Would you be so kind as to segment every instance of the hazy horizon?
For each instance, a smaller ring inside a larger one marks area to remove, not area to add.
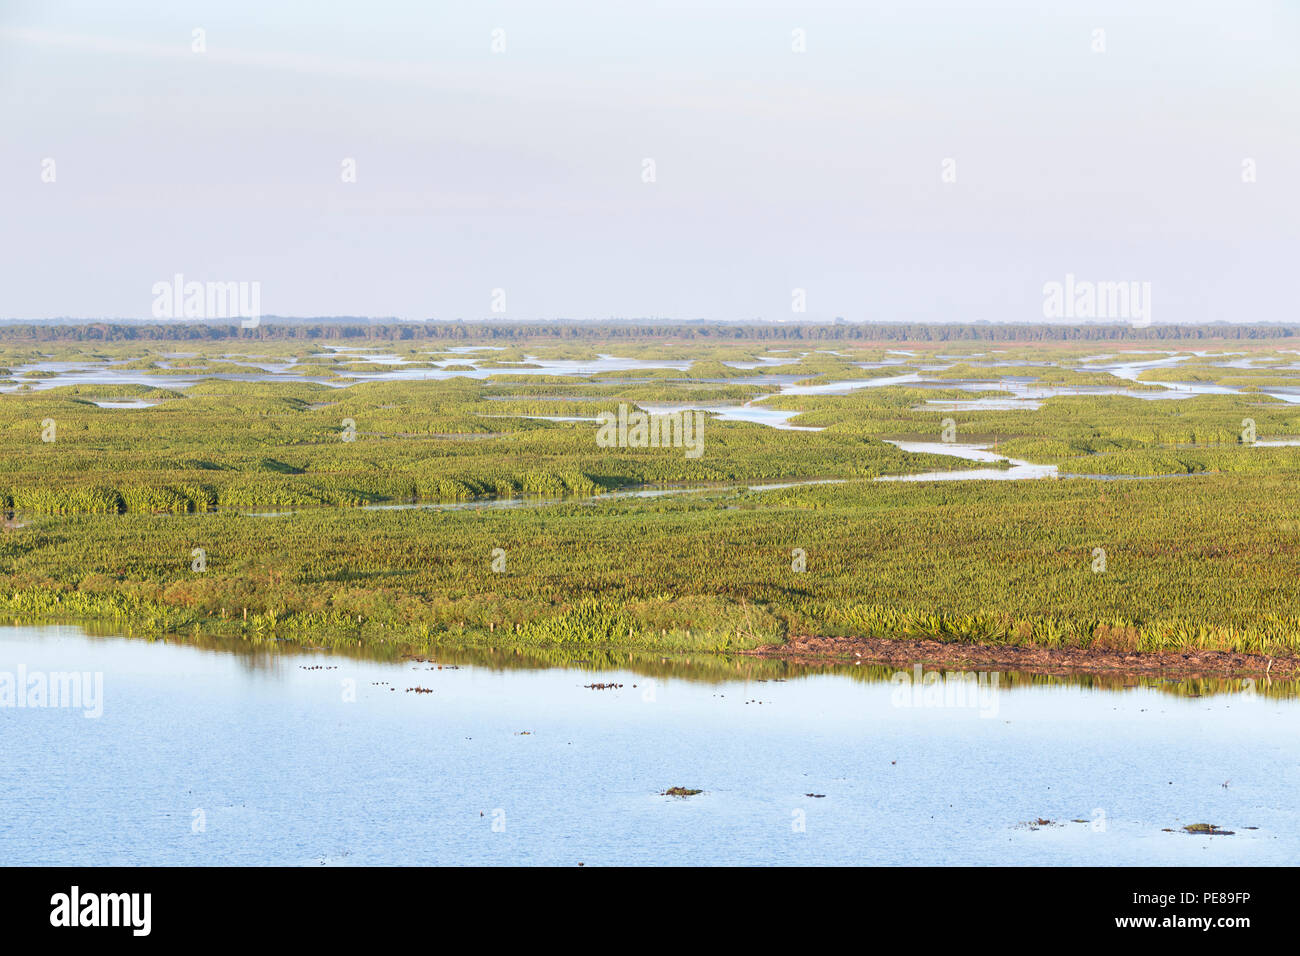
[[[257,283],[263,315],[489,320],[1044,322],[1045,283],[1144,283],[1150,324],[1287,321],[1291,311],[1289,267],[1300,253],[1300,187],[1297,183],[1300,10],[1278,0],[1055,4],[1050,11],[1024,0],[975,11],[958,2],[884,2],[865,12],[846,2],[744,4],[730,0],[637,5],[507,2],[432,10],[416,3],[310,5],[194,2],[180,7],[53,1],[0,7],[0,94],[7,134],[0,146],[0,200],[7,214],[0,260],[0,314],[22,319],[153,319],[154,287],[178,274],[202,283]]]

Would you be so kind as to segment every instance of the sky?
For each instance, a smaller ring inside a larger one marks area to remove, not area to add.
[[[1151,322],[1293,321],[1300,236],[1300,6],[1298,0],[1025,0],[1021,2],[678,0],[339,2],[0,0],[0,318],[150,318],[159,281],[258,283],[263,315],[433,319],[600,319],[1042,321],[1049,282],[1148,283]]]

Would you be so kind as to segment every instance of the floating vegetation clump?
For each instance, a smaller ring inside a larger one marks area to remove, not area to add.
[[[1223,829],[1216,825],[1205,823],[1194,823],[1196,824],[1185,825],[1183,829],[1189,833],[1201,835],[1234,835],[1234,831]]]

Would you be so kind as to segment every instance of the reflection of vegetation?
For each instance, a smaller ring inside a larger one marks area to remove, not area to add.
[[[785,681],[820,675],[870,684],[895,682],[901,670],[895,667],[850,664],[833,661],[808,662],[741,654],[667,653],[622,648],[560,645],[545,647],[506,646],[361,644],[354,639],[323,639],[315,645],[276,641],[256,642],[199,631],[185,635],[158,634],[145,638],[235,655],[251,670],[276,671],[299,656],[324,651],[341,658],[395,663],[407,660],[436,660],[437,664],[481,667],[497,670],[569,669],[592,674],[629,673],[652,679],[712,683]],[[1174,679],[1112,673],[1059,676],[999,670],[997,691],[1066,686],[1108,691],[1148,689],[1191,699],[1221,695],[1259,695],[1267,699],[1300,697],[1300,680],[1257,681],[1249,678]],[[120,638],[121,627],[100,622],[83,628],[91,637]],[[953,678],[976,671],[925,666],[925,672]]]

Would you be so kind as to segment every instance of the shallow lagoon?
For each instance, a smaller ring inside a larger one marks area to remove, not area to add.
[[[0,671],[89,671],[103,674],[103,717],[88,720],[79,710],[0,707],[5,758],[0,777],[0,859],[9,864],[401,864],[406,863],[631,864],[907,863],[918,864],[1284,864],[1300,855],[1294,795],[1300,785],[1300,700],[1242,691],[1193,697],[1150,686],[1116,690],[1057,681],[1020,686],[1008,675],[969,706],[919,706],[925,698],[850,668],[766,681],[716,677],[719,669],[684,663],[669,677],[577,667],[522,668],[369,661],[322,653],[230,652],[120,638],[92,638],[72,627],[0,628]],[[1180,827],[1199,822],[1219,824],[1235,836],[1192,836]],[[686,800],[659,795],[672,785],[703,789]],[[1040,817],[1061,824],[1033,829],[1022,824]],[[622,689],[588,690],[591,683],[622,683]]]
[[[631,359],[600,352],[595,360],[550,359],[527,355],[517,368],[509,364],[479,366],[497,360],[490,353],[503,347],[467,346],[443,349],[455,357],[429,360],[433,368],[377,349],[332,346],[335,358],[372,366],[370,370],[345,372],[337,378],[319,376],[321,369],[313,362],[263,363],[231,359],[226,362],[247,367],[247,373],[180,373],[168,376],[165,362],[156,372],[123,367],[130,362],[42,362],[14,366],[12,383],[0,385],[0,392],[70,386],[134,384],[181,390],[205,378],[241,381],[313,382],[339,388],[365,381],[421,381],[463,377],[482,380],[498,376],[566,375],[576,377],[671,368],[690,380],[691,361]],[[1242,388],[1192,382],[1155,382],[1156,389],[1132,391],[1117,387],[1048,386],[1021,378],[1002,378],[996,381],[939,379],[918,372],[800,385],[805,376],[780,374],[780,368],[813,353],[804,351],[793,357],[763,356],[759,361],[723,363],[733,368],[756,371],[757,375],[730,379],[697,379],[722,384],[775,385],[783,395],[839,395],[860,389],[901,385],[957,389],[975,392],[993,390],[1009,392],[1013,399],[978,399],[967,402],[934,403],[939,407],[1036,410],[1045,397],[1076,395],[1124,395],[1149,400],[1185,398],[1203,394],[1245,394]],[[1079,371],[1106,372],[1136,384],[1141,371],[1173,367],[1188,357],[1156,353],[1159,357],[1135,361],[1109,362],[1117,356],[1094,356],[1078,366]],[[750,405],[726,407],[727,417],[789,427],[775,411]],[[1300,388],[1272,387],[1257,393],[1289,402],[1300,402]],[[937,356],[943,363],[919,366],[924,373],[950,369],[961,357]],[[1248,367],[1248,363],[1229,359],[1237,353],[1224,353],[1211,363],[1225,368]],[[904,358],[872,363],[857,363],[860,368],[882,370],[905,364]],[[1044,365],[1048,362],[972,363],[977,367]],[[914,353],[891,350],[891,354],[914,357]],[[142,407],[116,403],[108,407]]]

